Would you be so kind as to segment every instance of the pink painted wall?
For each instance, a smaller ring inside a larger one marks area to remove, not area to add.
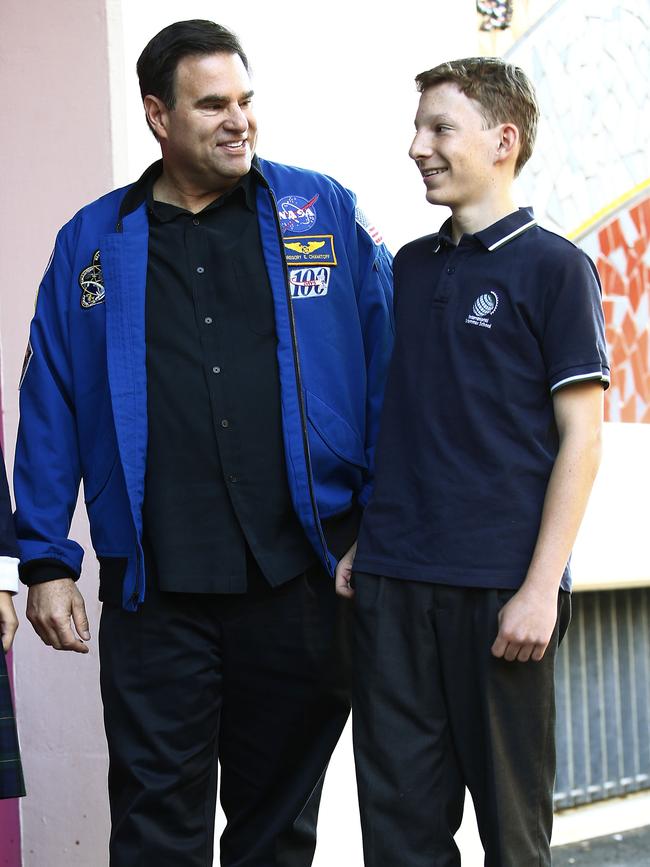
[[[4,108],[0,141],[0,331],[6,461],[11,474],[18,415],[17,386],[37,287],[50,254],[57,229],[83,204],[112,187],[112,173],[106,0],[65,0],[64,4],[40,0],[0,0],[0,104]],[[15,645],[14,666],[17,708],[28,795],[21,803],[24,867],[103,867],[108,821],[105,793],[106,758],[101,723],[96,649],[84,659],[56,653],[42,644],[24,618],[25,592],[16,599],[21,624]],[[17,838],[17,803],[8,801],[0,809],[0,866],[18,867]],[[96,634],[98,608],[94,556],[88,555],[81,584]],[[89,545],[85,521],[76,518],[72,533],[83,545]]]

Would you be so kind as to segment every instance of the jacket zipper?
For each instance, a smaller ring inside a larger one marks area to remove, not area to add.
[[[322,529],[314,493],[312,466],[309,447],[307,420],[302,383],[293,306],[290,294],[288,269],[283,249],[283,240],[277,210],[277,201],[273,191],[261,172],[257,171],[257,176],[261,179],[271,198],[273,206],[274,220],[281,251],[284,277],[285,296],[288,306],[295,374],[297,387],[302,429],[302,438],[307,470],[309,494],[315,523],[323,551],[326,566],[331,575],[329,553]]]

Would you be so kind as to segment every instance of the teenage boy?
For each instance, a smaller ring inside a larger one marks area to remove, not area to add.
[[[460,822],[465,785],[472,794],[488,867],[549,866],[554,772],[554,666],[557,648],[570,619],[570,554],[599,463],[603,393],[609,378],[598,277],[589,258],[568,241],[539,227],[530,209],[515,207],[511,183],[531,154],[539,115],[533,88],[521,70],[496,58],[450,61],[416,77],[421,95],[410,154],[422,175],[428,202],[452,209],[440,231],[406,245],[395,258],[396,340],[378,443],[376,488],[364,515],[356,553],[352,549],[338,567],[337,587],[342,596],[355,596],[356,638],[355,742],[366,867],[447,867],[461,863],[453,836]]]

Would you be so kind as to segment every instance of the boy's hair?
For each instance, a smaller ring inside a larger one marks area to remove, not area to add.
[[[221,53],[238,55],[249,73],[248,60],[236,35],[224,27],[208,20],[195,19],[173,23],[162,30],[150,40],[142,52],[137,62],[137,71],[142,99],[149,94],[156,96],[171,110],[175,107],[175,74],[179,62],[188,56],[201,56]]]
[[[476,57],[445,62],[416,76],[417,89],[421,93],[431,87],[446,83],[456,84],[461,92],[478,103],[488,129],[500,123],[510,122],[517,126],[520,134],[520,147],[515,166],[515,177],[531,156],[535,140],[539,115],[539,108],[534,89],[526,75],[519,67],[494,57]]]

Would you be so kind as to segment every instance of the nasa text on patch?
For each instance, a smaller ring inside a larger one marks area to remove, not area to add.
[[[298,236],[290,239],[286,237],[283,241],[285,257],[289,266],[308,265],[314,266],[318,265],[337,266],[333,235],[310,235],[308,236]]]
[[[320,194],[316,194],[309,199],[295,195],[286,196],[278,201],[278,216],[283,234],[288,232],[297,233],[308,231],[316,223],[317,215],[314,206]]]

